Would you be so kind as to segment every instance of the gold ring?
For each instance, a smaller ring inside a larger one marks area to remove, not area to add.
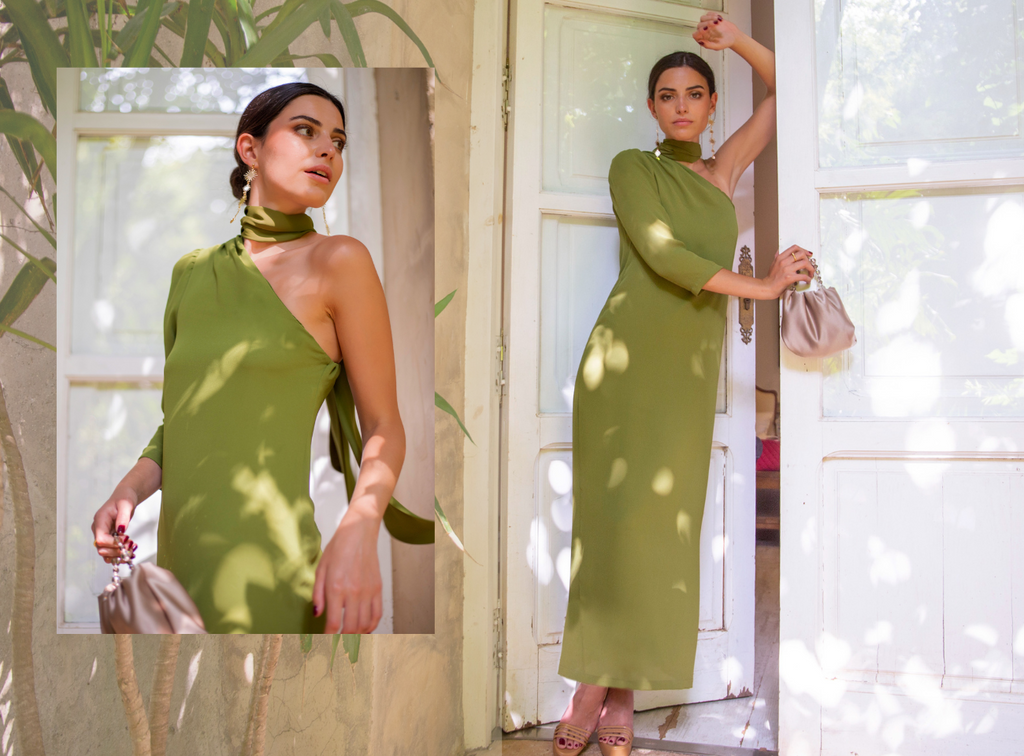
[[[793,257],[794,261],[798,260],[796,252],[794,252],[792,253]]]

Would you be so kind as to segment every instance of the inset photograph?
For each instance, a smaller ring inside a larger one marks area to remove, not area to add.
[[[58,190],[57,385],[57,633],[434,633],[434,301],[433,69],[410,69],[97,69],[58,69]]]

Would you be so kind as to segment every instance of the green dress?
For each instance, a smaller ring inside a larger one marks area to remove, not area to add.
[[[724,191],[666,155],[632,149],[616,155],[609,170],[609,185],[620,234],[620,271],[583,352],[573,395],[573,509],[570,583],[559,670],[563,677],[596,685],[634,689],[683,689],[692,687],[699,617],[699,543],[708,479],[720,363],[729,297],[701,289],[718,270],[732,267],[737,236],[736,209]],[[699,144],[665,141],[665,145],[690,162],[700,157]]]
[[[162,500],[158,526],[157,564],[173,572],[196,603],[209,633],[323,633],[327,613],[313,617],[312,593],[321,540],[310,495],[310,448],[316,415],[343,372],[281,300],[245,250],[242,234],[220,245],[187,253],[174,264],[164,323],[166,357],[162,404],[165,419],[142,454],[162,466]],[[312,221],[305,215],[309,230],[272,237],[283,241],[313,230]],[[252,207],[243,219],[243,234],[254,227]],[[277,220],[296,218],[277,213]]]

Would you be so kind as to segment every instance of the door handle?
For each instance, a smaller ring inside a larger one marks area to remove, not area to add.
[[[741,336],[744,344],[750,344],[752,338],[752,334],[754,319],[754,313],[753,300],[749,298],[741,298],[739,314]],[[744,245],[741,250],[739,269],[739,274],[744,276],[753,277],[753,266],[749,247]]]

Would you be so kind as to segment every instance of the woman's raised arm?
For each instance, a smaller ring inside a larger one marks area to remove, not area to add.
[[[751,38],[717,12],[709,12],[702,16],[693,37],[703,47],[714,50],[730,48],[749,63],[767,87],[767,94],[754,110],[750,118],[728,138],[715,155],[715,172],[728,178],[731,197],[741,175],[767,145],[775,134],[776,125],[775,116],[776,103],[775,90],[775,57],[773,52]]]

